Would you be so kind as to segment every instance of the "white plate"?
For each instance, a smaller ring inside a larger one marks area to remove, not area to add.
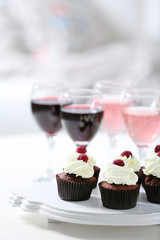
[[[134,226],[151,225],[160,224],[160,205],[151,203],[147,201],[145,193],[142,187],[140,190],[140,193],[136,207],[132,209],[128,210],[113,210],[105,208],[102,205],[98,187],[93,191],[90,199],[86,201],[76,202],[63,201],[58,197],[56,182],[48,182],[44,183],[38,183],[13,191],[12,195],[9,198],[9,203],[14,207],[21,207],[23,210],[40,214],[47,217],[49,219],[66,222],[75,223],[94,225],[122,226]]]

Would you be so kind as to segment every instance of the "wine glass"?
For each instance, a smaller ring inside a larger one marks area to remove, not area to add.
[[[87,89],[70,89],[63,94],[62,98],[61,117],[62,125],[70,137],[74,142],[77,146],[82,145],[86,146],[87,148],[88,143],[93,139],[97,132],[100,126],[103,116],[103,111],[104,113],[101,94],[97,90]],[[64,105],[65,103],[69,103],[69,105]]]
[[[94,88],[99,90],[102,94],[103,95],[104,109],[104,116],[102,124],[103,130],[104,128],[109,137],[110,148],[112,153],[113,154],[116,148],[118,140],[119,135],[122,131],[124,128],[122,113],[122,100],[126,89],[128,89],[130,85],[130,82],[126,81],[106,80],[100,80],[95,83]]]
[[[146,158],[147,150],[151,143],[159,136],[160,128],[160,109],[158,108],[160,96],[160,92],[155,90],[145,89],[132,89],[134,90],[127,91],[125,94],[123,101],[123,116],[126,130],[129,135],[138,147],[141,166],[143,166],[145,158]]]
[[[60,82],[51,83],[53,84],[49,85],[34,84],[32,89],[31,96],[31,105],[32,113],[37,123],[42,130],[46,135],[48,143],[49,150],[49,154],[50,153],[48,158],[46,170],[43,175],[38,177],[33,180],[36,181],[51,181],[55,176],[52,165],[51,166],[52,161],[54,144],[54,138],[56,135],[58,131],[60,131],[61,127],[60,110],[60,99],[62,92],[66,89],[67,83],[62,81],[58,81]]]

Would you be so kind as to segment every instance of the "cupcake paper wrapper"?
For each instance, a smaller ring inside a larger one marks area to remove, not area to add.
[[[139,187],[135,189],[131,190],[117,190],[107,189],[100,186],[101,198],[102,202],[104,207],[112,209],[129,209],[135,207],[137,203],[137,199],[139,191]]]
[[[63,180],[59,178],[57,178],[57,181],[58,193],[61,199],[68,201],[83,201],[89,199],[94,185],[95,184],[95,180],[94,182],[71,182]]]
[[[146,185],[143,181],[143,186],[145,190],[147,197],[148,201],[155,203],[160,203],[160,186],[150,186]]]

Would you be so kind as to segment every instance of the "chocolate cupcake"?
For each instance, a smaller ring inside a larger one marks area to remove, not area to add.
[[[142,180],[142,173],[139,160],[133,155],[131,151],[125,151],[120,154],[122,155],[115,157],[118,159],[122,159],[124,161],[125,165],[126,166],[130,168],[133,168],[135,173],[137,174],[138,178],[138,184],[141,184]]]
[[[104,174],[105,181],[100,182],[99,184],[99,188],[100,190],[102,203],[104,207],[112,209],[128,209],[132,208],[136,206],[139,189],[140,185],[138,183],[137,185],[138,178],[139,177],[135,174],[133,169],[126,166],[123,161],[122,159],[117,159],[112,162],[114,163],[109,163],[106,167]]]
[[[143,173],[144,166],[142,166],[139,171],[137,175],[138,175],[139,179],[138,183],[139,182],[141,184],[142,184],[145,177],[144,171]]]
[[[76,177],[76,174],[71,174],[63,172],[61,173],[56,175],[58,189],[58,193],[60,197],[62,200],[71,201],[83,201],[89,199],[94,185],[96,181],[97,180],[93,177],[89,178],[83,178],[80,176]]]
[[[68,160],[63,172],[56,175],[58,193],[61,199],[69,201],[83,201],[89,199],[94,186],[95,186],[96,180],[96,178],[92,175],[94,175],[94,171],[93,167],[89,162],[88,156],[86,154],[82,153],[83,154],[79,154],[73,161],[73,156],[72,154],[72,159],[70,161]]]
[[[142,184],[145,190],[147,197],[148,201],[152,202],[153,203],[160,203],[160,152],[155,152],[149,156],[145,161],[143,172],[144,174],[144,178],[142,182]]]
[[[92,166],[93,166],[94,171],[94,175],[93,175],[96,179],[96,180],[95,184],[93,188],[94,188],[98,185],[97,184],[99,177],[100,169],[97,165],[96,167],[96,162],[94,158],[87,153],[87,150],[85,146],[81,145],[77,147],[76,152],[72,153],[67,159],[68,164],[69,163],[74,162],[78,158],[80,154],[86,154],[88,158],[88,163]]]
[[[96,179],[96,180],[95,184],[93,188],[96,188],[97,186],[98,181],[100,172],[100,168],[97,166],[95,166],[93,167],[94,171],[94,175],[93,175]]]

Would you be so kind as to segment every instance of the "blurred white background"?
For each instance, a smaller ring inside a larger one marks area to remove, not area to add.
[[[45,81],[57,81],[61,79],[65,79],[69,82],[69,86],[78,87],[92,87],[94,82],[99,79],[130,80],[135,87],[139,87],[160,88],[160,1],[158,0],[100,0],[40,0],[0,0],[0,106],[1,116],[0,135],[11,134],[28,133],[40,131],[31,115],[30,106],[30,97],[31,87],[34,82]]]

